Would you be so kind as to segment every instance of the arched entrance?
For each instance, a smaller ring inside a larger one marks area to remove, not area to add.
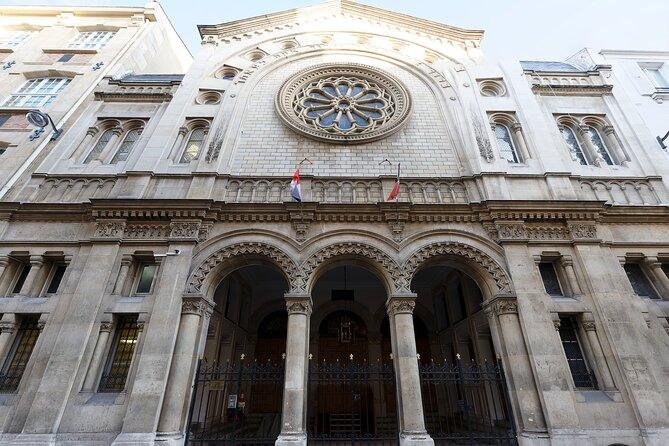
[[[419,355],[419,365],[425,422],[427,430],[437,446],[456,444],[484,444],[507,445],[516,444],[515,432],[501,364],[496,355],[488,320],[482,308],[483,295],[477,283],[468,275],[450,264],[436,263],[417,271],[411,283],[411,288],[417,295],[417,302],[421,309],[432,314],[433,329],[429,332],[415,315],[416,342]]]
[[[219,282],[214,294],[215,306],[206,335],[204,354],[197,371],[188,432],[188,445],[229,445],[238,444],[273,445],[280,431],[287,325],[287,314],[283,297],[288,287],[283,275],[274,267],[263,264],[246,265],[230,272]]]
[[[310,342],[310,357],[308,407],[308,436],[310,445],[347,445],[360,444],[397,445],[397,423],[394,391],[395,385],[392,361],[383,359],[381,325],[377,314],[385,314],[384,306],[387,295],[386,289],[375,274],[361,266],[345,264],[336,266],[321,275],[315,283],[312,293],[314,309]]]

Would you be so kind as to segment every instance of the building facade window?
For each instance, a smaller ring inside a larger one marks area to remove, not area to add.
[[[518,163],[519,159],[511,134],[510,130],[505,125],[499,124],[494,124],[494,131],[500,153],[502,157],[511,163]]]
[[[116,164],[127,161],[133,149],[136,147],[145,126],[145,121],[132,119],[127,121],[111,120],[105,120],[90,128],[83,142],[73,156],[76,158],[80,157],[79,153],[84,152],[92,143],[92,147],[85,157],[82,162],[86,164],[96,160],[102,163]],[[95,140],[95,134],[99,135]]]
[[[660,299],[659,295],[640,264],[638,263],[626,262],[623,267],[633,289],[636,294],[641,297],[647,297],[651,299]]]
[[[142,132],[143,128],[137,128],[128,131],[125,135],[119,147],[111,161],[111,164],[115,164],[119,162],[122,162],[127,160],[133,148],[136,144]]]
[[[660,89],[669,89],[669,81],[663,71],[664,67],[664,63],[641,63],[640,65],[642,69],[648,78],[655,88]]]
[[[137,294],[149,294],[152,290],[153,285],[157,270],[157,264],[153,263],[143,262],[139,264],[138,271],[137,285],[135,290]]]
[[[606,166],[621,165],[625,166],[630,160],[623,147],[613,127],[601,116],[580,116],[566,115],[557,117],[558,127],[567,146],[572,159],[582,165]]]
[[[14,49],[18,47],[23,43],[29,39],[33,33],[32,31],[16,31],[14,32],[9,32],[0,36],[0,47],[5,47]]]
[[[68,62],[73,58],[74,54],[70,53],[68,53],[61,55],[61,57],[56,61],[59,62]]]
[[[80,32],[74,40],[68,46],[69,48],[84,49],[97,49],[101,48],[107,44],[109,40],[113,37],[115,33],[111,31],[89,31],[87,32]]]
[[[576,388],[591,389],[597,389],[597,384],[596,379],[584,356],[579,334],[579,329],[578,324],[574,316],[570,315],[559,315],[559,334],[568,365]]]
[[[607,147],[598,130],[592,126],[587,126],[587,133],[598,155],[609,165],[615,165]]]
[[[13,285],[11,293],[16,294],[20,293],[24,285],[32,266],[30,263],[24,262],[19,263],[19,270]]]
[[[89,152],[84,161],[84,164],[87,164],[94,160],[99,158],[105,148],[109,143],[115,133],[115,129],[108,129],[103,132],[97,140],[91,151]]]
[[[194,128],[190,133],[187,140],[184,148],[183,153],[180,159],[180,163],[188,163],[199,158],[206,134],[204,128]]]
[[[109,393],[114,393],[124,391],[139,337],[140,329],[137,320],[137,315],[123,315],[118,318],[116,326],[115,335],[100,381],[98,388],[98,392]]]
[[[560,129],[565,142],[569,148],[570,153],[573,159],[577,161],[582,165],[588,165],[589,163],[579,142],[574,132],[569,126],[564,126]]]
[[[2,127],[11,117],[11,115],[7,114],[0,114],[0,127]]]
[[[538,263],[538,266],[544,286],[546,293],[552,296],[565,296],[555,267],[555,263],[553,262],[542,261]]]
[[[50,105],[58,95],[70,82],[70,78],[55,77],[51,78],[37,78],[28,80],[18,91],[5,100],[2,106],[7,107],[33,108]]]
[[[18,389],[20,382],[38,338],[40,331],[37,316],[24,316],[21,321],[11,347],[0,372],[0,393],[13,393]]]
[[[61,263],[55,263],[52,267],[47,280],[46,293],[47,295],[52,294],[56,294],[60,286],[66,270],[68,265]]]

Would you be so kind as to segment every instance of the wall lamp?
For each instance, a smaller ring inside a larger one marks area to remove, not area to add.
[[[662,149],[667,149],[667,146],[665,142],[666,139],[669,138],[669,130],[663,137],[657,136],[657,139]]]

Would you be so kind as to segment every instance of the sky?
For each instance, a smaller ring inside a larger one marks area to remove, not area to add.
[[[562,0],[558,1],[532,0],[363,0],[362,3],[460,27],[484,30],[483,49],[490,58],[524,60],[563,60],[584,47],[603,49],[669,50],[669,0]],[[192,53],[197,52],[199,41],[196,24],[216,24],[317,3],[321,0],[252,0],[232,1],[210,0],[159,0]],[[147,1],[133,0],[0,0],[0,5],[144,5]]]

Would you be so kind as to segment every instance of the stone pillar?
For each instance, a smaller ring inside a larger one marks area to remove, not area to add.
[[[195,295],[185,295],[183,299],[179,329],[172,359],[169,376],[166,388],[158,425],[158,437],[165,439],[169,438],[178,439],[183,437],[184,424],[190,401],[192,380],[196,366],[201,322],[208,320],[213,311],[214,303],[201,296]]]
[[[31,268],[19,292],[19,294],[33,295],[31,294],[35,292],[37,286],[36,280],[39,276],[39,274],[43,265],[43,261],[42,256],[38,255],[31,255],[29,260],[30,268]]]
[[[583,294],[577,279],[573,266],[573,262],[570,256],[562,256],[561,262],[568,280],[568,283],[573,297],[577,297]]]
[[[416,294],[412,293],[390,295],[386,303],[387,311],[389,318],[392,350],[396,381],[396,390],[398,413],[398,425],[400,433],[399,445],[403,446],[424,445],[434,445],[434,442],[427,432],[425,427],[421,391],[413,318],[413,311],[415,306]]]
[[[4,272],[9,264],[9,257],[7,256],[0,256],[0,290],[2,290],[3,282],[3,276]]]
[[[519,407],[518,414],[523,431],[545,432],[546,428],[541,403],[533,374],[518,315],[518,307],[516,298],[509,296],[498,296],[486,301],[484,309],[492,325],[498,324],[499,339],[502,349],[499,353],[506,356],[505,364],[510,383],[509,388],[510,393],[515,394]]]
[[[522,130],[522,126],[518,123],[514,123],[511,128],[514,133],[515,137],[515,141],[517,144],[521,157],[522,157],[521,162],[525,162],[531,158]]]
[[[99,131],[98,127],[93,126],[88,129],[84,138],[69,158],[73,160],[78,160],[87,148],[92,148],[93,142],[95,136]]]
[[[124,255],[121,260],[121,264],[118,277],[114,288],[113,294],[120,295],[124,293],[124,287],[130,268],[133,259],[132,255]]]
[[[588,126],[583,125],[578,127],[578,130],[582,145],[586,147],[591,159],[593,160],[595,165],[599,167],[607,165],[606,162],[590,139],[590,136],[588,132]]]
[[[644,261],[651,271],[656,280],[656,282],[660,284],[662,289],[661,292],[663,298],[669,298],[669,278],[665,273],[662,268],[662,264],[657,257],[646,257]]]
[[[113,131],[112,136],[99,155],[92,161],[100,161],[101,163],[105,163],[105,161],[110,155],[112,150],[115,150],[118,146],[120,137],[123,133],[123,129],[121,127],[117,127],[111,130]]]
[[[13,339],[14,332],[15,332],[18,325],[16,315],[11,313],[5,313],[0,321],[0,363],[4,360],[5,354],[6,354]]]
[[[81,390],[91,392],[95,391],[100,370],[103,365],[105,358],[104,356],[107,349],[107,344],[114,324],[110,321],[103,321],[101,324],[98,336],[91,361]]]
[[[286,345],[285,376],[282,412],[281,432],[275,444],[277,446],[306,445],[307,441],[306,427],[307,407],[308,368],[310,317],[312,310],[311,296],[304,294],[295,294],[287,293],[285,297],[288,314],[288,321]]]
[[[588,341],[598,369],[601,381],[602,390],[615,390],[615,385],[609,368],[604,355],[596,330],[596,325],[592,313],[584,313],[582,317],[582,325],[587,335]]]
[[[628,166],[630,162],[629,158],[623,149],[621,144],[614,130],[613,126],[608,125],[602,128],[606,136],[608,145],[612,148],[615,153],[619,163],[624,166]]]
[[[178,134],[172,149],[171,157],[174,163],[179,163],[182,155],[182,149],[184,142],[185,137],[188,132],[188,128],[184,126],[179,128]]]

